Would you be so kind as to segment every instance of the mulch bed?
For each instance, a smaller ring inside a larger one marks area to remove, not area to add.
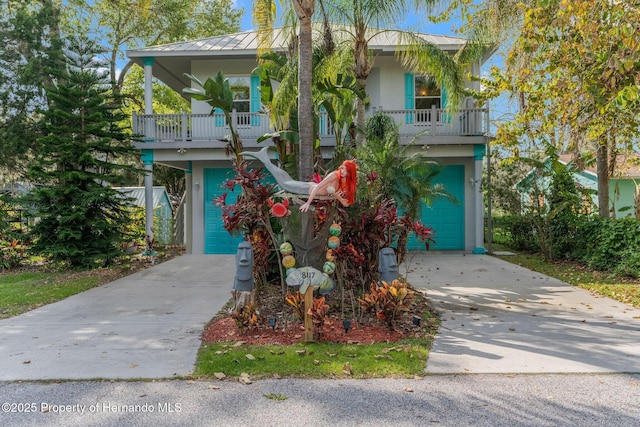
[[[230,342],[242,342],[253,345],[289,345],[304,342],[304,325],[294,316],[292,307],[283,306],[280,292],[274,288],[266,291],[259,291],[257,299],[262,321],[258,327],[240,329],[229,313],[221,311],[207,326],[202,336],[203,343]],[[361,319],[352,320],[350,331],[345,332],[341,316],[335,313],[330,315],[321,332],[315,331],[317,341],[351,344],[365,344],[377,342],[391,343],[406,337],[415,337],[424,338],[433,334],[436,328],[435,315],[431,310],[425,295],[416,291],[414,301],[409,312],[403,313],[396,319],[391,331],[386,323],[369,314],[363,314]],[[341,305],[336,291],[326,297],[326,301],[335,312]],[[413,324],[413,315],[423,317],[426,312],[431,313],[430,319],[421,320],[420,327]],[[274,330],[266,324],[269,317],[278,319]]]

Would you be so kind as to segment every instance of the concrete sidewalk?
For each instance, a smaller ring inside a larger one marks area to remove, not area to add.
[[[545,373],[640,372],[640,311],[606,298],[599,298],[559,281],[486,255],[465,255],[461,253],[413,252],[409,264],[400,268],[415,288],[425,289],[433,306],[441,313],[442,325],[427,362],[426,372],[430,374],[492,373]],[[235,272],[233,255],[185,255],[116,281],[18,316],[0,321],[0,381],[66,379],[130,379],[171,378],[192,372],[200,342],[200,336],[206,324],[229,300]]]
[[[441,327],[428,358],[426,372],[430,374],[494,373],[555,373],[640,372],[640,310],[608,298],[594,296],[587,291],[488,255],[471,255],[431,252],[422,252],[416,254],[408,264],[408,279],[414,286],[425,290],[432,305],[441,315]]]
[[[191,373],[195,361],[203,328],[230,298],[234,275],[235,256],[185,255],[129,276],[18,316],[0,321],[0,381],[16,380],[169,378]]]

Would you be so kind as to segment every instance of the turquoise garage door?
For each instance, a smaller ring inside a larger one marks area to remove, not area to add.
[[[234,203],[237,197],[238,187],[234,193],[222,188],[223,183],[234,176],[234,171],[229,168],[209,168],[204,170],[204,222],[205,220],[204,229],[205,234],[204,245],[204,254],[235,254],[239,243],[243,240],[241,235],[232,236],[223,228],[222,209],[213,203],[214,199],[223,194],[226,190],[227,194],[226,203]]]
[[[464,218],[464,165],[447,165],[441,173],[434,178],[434,183],[440,183],[444,185],[447,192],[453,195],[458,200],[457,204],[445,199],[440,199],[433,202],[431,207],[423,206],[422,211],[422,221],[425,226],[432,227],[434,234],[435,244],[430,247],[431,250],[464,250],[465,235]],[[408,243],[408,249],[424,249],[424,245],[418,241],[412,236]]]

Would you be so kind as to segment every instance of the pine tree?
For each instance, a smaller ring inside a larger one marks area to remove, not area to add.
[[[38,139],[38,157],[29,167],[29,178],[39,184],[31,197],[39,220],[31,231],[34,252],[57,261],[67,262],[72,267],[94,267],[108,264],[121,254],[120,243],[127,237],[122,234],[123,227],[129,220],[127,213],[128,200],[110,186],[123,184],[120,172],[135,171],[135,167],[116,162],[137,152],[131,144],[131,138],[120,125],[124,118],[113,95],[104,65],[97,60],[101,52],[97,45],[84,36],[77,36],[65,41],[65,55],[59,68],[51,71],[54,84],[45,88],[50,108],[44,112],[46,136]]]

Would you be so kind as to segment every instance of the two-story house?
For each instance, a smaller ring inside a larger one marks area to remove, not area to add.
[[[262,113],[258,89],[259,79],[250,73],[257,65],[257,31],[249,31],[197,40],[129,50],[126,55],[145,69],[145,112],[133,116],[133,132],[144,136],[144,143],[138,143],[146,169],[150,172],[153,164],[158,163],[185,171],[187,186],[185,232],[188,254],[235,253],[240,238],[230,236],[223,228],[220,208],[214,205],[213,200],[223,192],[222,183],[232,176],[231,162],[224,153],[225,139],[230,133],[222,114],[211,114],[211,107],[202,101],[192,101],[192,112],[160,115],[152,111],[152,78],[157,78],[177,92],[194,84],[184,73],[193,75],[204,81],[221,71],[228,78],[237,97],[234,116],[245,150],[258,150],[269,142],[256,143],[256,138],[273,131],[268,116]],[[486,148],[489,114],[486,108],[476,107],[471,99],[452,113],[445,112],[446,96],[437,86],[429,84],[430,79],[407,72],[401,65],[395,54],[398,47],[398,33],[381,31],[370,40],[369,46],[376,59],[367,82],[368,116],[379,110],[393,117],[400,127],[401,138],[404,143],[413,139],[416,148],[444,164],[444,171],[436,178],[459,203],[440,200],[423,209],[423,222],[435,230],[435,250],[459,250],[471,253],[484,253],[484,206],[479,184],[482,174]],[[424,38],[453,54],[466,42],[460,38],[424,34]],[[330,126],[320,126],[321,144],[328,157],[335,140]],[[284,50],[286,43],[282,29],[275,29],[272,48]],[[473,70],[478,75],[483,61],[478,61]],[[145,186],[152,190],[150,174],[146,179]],[[479,90],[479,82],[469,82],[469,86]],[[418,249],[419,245],[414,241],[409,248]],[[226,199],[233,203],[233,194]],[[321,124],[328,121],[321,117]]]

